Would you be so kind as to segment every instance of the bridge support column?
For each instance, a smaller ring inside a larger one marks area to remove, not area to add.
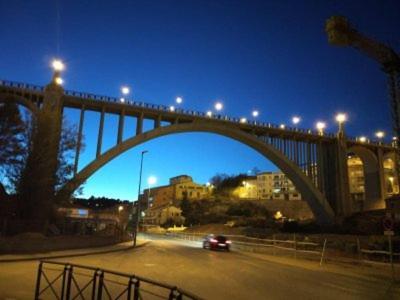
[[[378,148],[376,153],[377,161],[377,170],[374,172],[368,172],[368,168],[364,167],[365,189],[365,201],[364,210],[370,210],[381,209],[385,208],[385,199],[387,196],[385,177],[384,168],[384,159],[382,149]]]
[[[336,179],[337,199],[336,197],[338,211],[337,212],[339,217],[345,217],[351,215],[351,205],[349,185],[348,165],[347,160],[347,148],[345,136],[339,134],[337,142],[337,159],[336,163],[338,167],[337,170]]]
[[[84,117],[85,113],[85,109],[83,106],[81,109],[80,116],[78,134],[78,138],[76,146],[75,160],[74,167],[74,175],[77,173],[79,161],[80,151],[81,147],[81,143],[83,131]]]
[[[137,117],[136,135],[138,135],[142,133],[143,129],[143,114],[144,113],[140,114],[141,115]]]
[[[125,111],[123,110],[119,116],[118,132],[117,143],[118,144],[120,144],[122,142],[123,136],[124,123]]]
[[[105,112],[104,107],[101,112],[99,128],[98,136],[97,141],[96,158],[100,156],[101,155],[101,151],[102,145],[103,136],[104,120]]]
[[[62,118],[62,99],[64,92],[61,86],[55,83],[55,79],[57,74],[55,74],[51,83],[45,87],[43,104],[37,115],[36,122],[33,127],[32,131],[31,146],[25,167],[21,174],[20,184],[18,188],[19,199],[18,200],[20,217],[26,220],[34,220],[42,225],[53,215],[53,203],[55,194],[56,178],[56,174],[58,166],[58,157],[61,134]]]
[[[159,115],[154,121],[154,129],[159,128],[161,125],[161,115]]]

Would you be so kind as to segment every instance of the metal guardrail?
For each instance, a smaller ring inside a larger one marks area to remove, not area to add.
[[[200,300],[201,298],[175,286],[153,280],[135,275],[97,268],[75,264],[49,261],[41,261],[39,264],[35,292],[35,300],[44,299],[56,299],[60,300],[81,299],[126,299],[130,300],[149,299],[159,299],[180,300],[187,299]]]
[[[292,236],[295,238],[292,240],[281,240],[273,238],[274,239],[265,239],[249,237],[241,235],[223,235],[233,241],[232,247],[238,247],[242,249],[246,247],[250,249],[259,248],[268,248],[292,251],[296,258],[298,253],[313,254],[319,256],[320,266],[323,262],[325,257],[325,251],[326,247],[327,239],[325,239],[322,245],[318,243],[311,242],[305,241],[300,241],[296,240],[296,235]],[[193,233],[189,234],[185,233],[169,233],[170,236],[187,240],[192,241],[201,241],[204,236],[208,235],[208,233]],[[308,249],[311,247],[313,249]]]

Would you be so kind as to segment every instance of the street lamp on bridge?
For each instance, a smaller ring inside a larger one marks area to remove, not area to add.
[[[322,135],[324,134],[324,130],[326,127],[326,123],[324,122],[319,121],[316,123],[316,127],[318,131],[318,134]]]
[[[220,102],[216,102],[215,105],[216,106],[214,106],[217,111],[221,111],[223,108],[223,104]]]
[[[61,85],[63,84],[63,80],[60,75],[61,75],[61,70],[62,72],[65,68],[65,67],[64,63],[60,60],[58,59],[54,59],[51,65],[54,71],[53,78],[53,82],[57,84],[57,85]]]
[[[382,131],[377,131],[375,134],[376,137],[378,138],[380,143],[381,143],[383,138],[385,137],[385,133]]]
[[[179,96],[177,97],[176,98],[176,102],[177,104],[181,104],[183,102],[183,98]]]
[[[123,96],[123,97],[120,98],[120,100],[123,104],[125,102],[125,98],[130,92],[130,88],[127,86],[122,86],[121,88],[121,92]]]
[[[292,122],[295,126],[300,123],[301,119],[299,116],[293,116],[292,118]]]
[[[337,121],[339,125],[339,134],[342,135],[344,134],[344,124],[347,120],[347,115],[343,113],[338,113],[335,118],[336,122]]]

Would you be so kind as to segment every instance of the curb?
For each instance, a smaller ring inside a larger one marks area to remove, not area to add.
[[[120,249],[116,249],[88,252],[77,253],[73,254],[59,255],[45,256],[47,255],[35,257],[18,258],[8,259],[0,259],[0,263],[25,262],[23,261],[34,261],[48,259],[64,258],[68,257],[87,256],[91,255],[104,254],[123,251],[130,250],[131,250],[143,247],[150,243],[152,241],[145,241],[145,242],[135,247],[133,246],[129,246],[125,248]]]

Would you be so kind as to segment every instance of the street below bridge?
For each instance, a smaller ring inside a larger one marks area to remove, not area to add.
[[[161,237],[145,237],[150,240],[144,247],[106,254],[54,259],[58,261],[86,265],[129,273],[176,285],[205,299],[369,299],[400,299],[400,289],[398,284],[392,284],[388,278],[381,275],[370,267],[350,266],[344,266],[329,264],[320,267],[317,262],[298,259],[278,257],[274,258],[260,254],[236,252],[237,251],[225,252],[204,250],[199,242],[175,240]],[[5,263],[0,264],[0,299],[33,299],[38,261],[25,262]]]

